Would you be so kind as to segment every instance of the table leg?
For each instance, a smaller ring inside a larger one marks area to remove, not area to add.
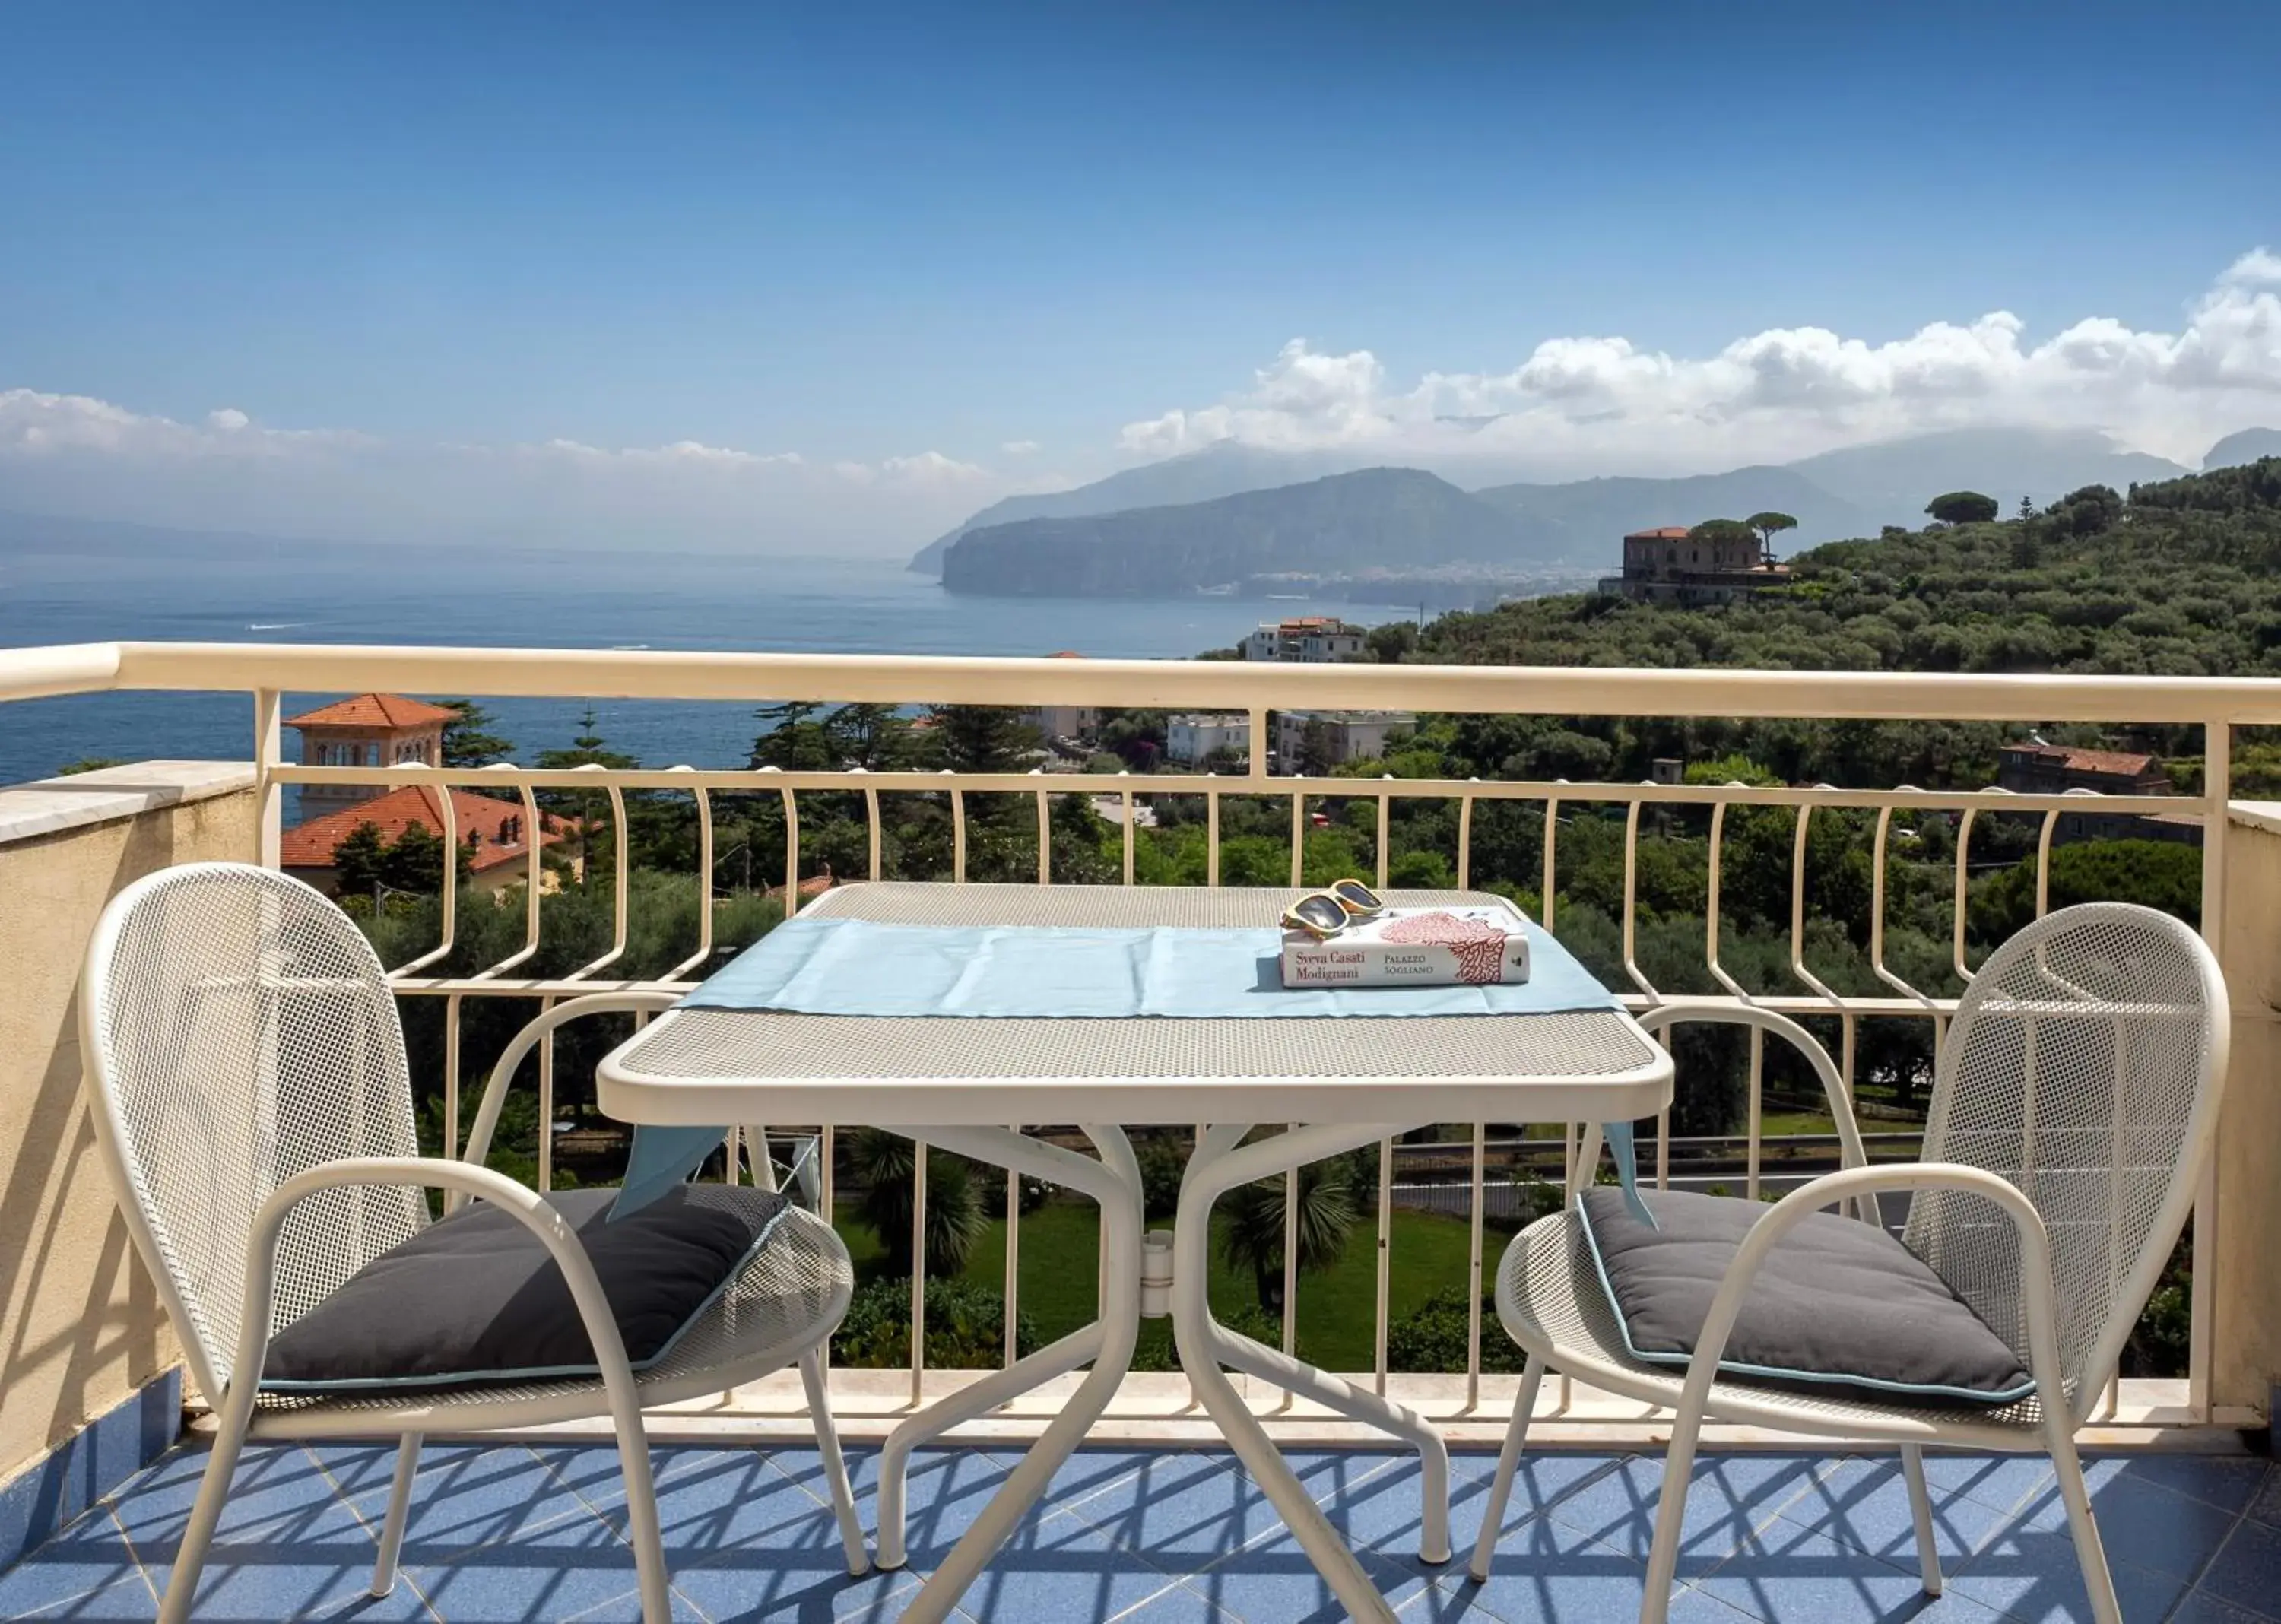
[[[1081,1340],[1098,1335],[1089,1374],[901,1614],[907,1624],[940,1624],[1037,1500],[1115,1395],[1130,1366],[1138,1332],[1142,1198],[1138,1164],[1122,1128],[1108,1124],[1082,1128],[1102,1154],[1099,1161],[999,1128],[935,1128],[912,1131],[928,1143],[1079,1189],[1100,1203],[1103,1234],[1102,1320],[1001,1373],[1007,1379],[1027,1365],[1022,1382],[1000,1381],[990,1389],[996,1403],[1049,1378],[1039,1373],[1048,1362],[1061,1361],[1057,1375],[1083,1358],[1068,1357]],[[894,1550],[901,1558],[901,1481],[911,1443],[952,1423],[934,1419],[940,1404],[903,1422],[891,1437],[888,1449],[910,1434],[896,1458]],[[883,1566],[888,1544],[886,1458],[883,1453],[880,1543]],[[945,1403],[962,1408],[963,1395]]]
[[[1323,1125],[1301,1129],[1236,1148],[1236,1134],[1217,1127],[1203,1137],[1184,1178],[1175,1231],[1173,1311],[1177,1345],[1190,1382],[1231,1445],[1350,1616],[1366,1620],[1390,1620],[1391,1610],[1327,1519],[1291,1472],[1220,1368],[1222,1359],[1418,1446],[1424,1472],[1421,1555],[1431,1562],[1448,1559],[1447,1450],[1437,1432],[1412,1411],[1226,1331],[1210,1317],[1208,1298],[1210,1210],[1217,1199],[1233,1187],[1384,1138],[1400,1126]]]
[[[915,1448],[955,1426],[969,1421],[1095,1358],[1105,1340],[1105,1327],[1097,1321],[1009,1365],[995,1371],[907,1419],[894,1428],[882,1447],[878,1507],[878,1566],[890,1569],[901,1567],[905,1560],[905,1488],[909,1456]]]

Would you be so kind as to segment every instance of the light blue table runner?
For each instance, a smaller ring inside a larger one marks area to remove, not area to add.
[[[1533,922],[1522,921],[1530,950],[1531,979],[1524,984],[1480,986],[1282,988],[1280,966],[1282,933],[1276,929],[946,927],[893,924],[850,917],[790,920],[703,982],[679,1007],[839,1016],[996,1018],[1290,1018],[1489,1016],[1616,1009],[1617,1001],[1566,949]],[[635,1210],[692,1174],[724,1137],[725,1129],[638,1127],[614,1216]],[[1618,1150],[1619,1173],[1628,1172],[1628,1135]]]

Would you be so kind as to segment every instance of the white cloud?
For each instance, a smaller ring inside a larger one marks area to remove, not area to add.
[[[1000,448],[1002,454],[1017,457],[1024,457],[1036,454],[1041,448],[1038,441],[1025,439],[1003,441]]]
[[[1737,339],[1706,357],[1675,357],[1612,335],[1549,337],[1510,369],[1427,374],[1406,390],[1389,384],[1384,366],[1370,350],[1328,355],[1295,339],[1241,391],[1213,405],[1174,409],[1126,424],[1119,441],[1126,452],[1161,457],[1225,439],[1286,449],[1355,450],[1425,460],[1499,460],[1540,463],[1562,473],[1666,472],[1796,457],[1838,445],[1925,429],[1993,423],[2103,428],[2140,447],[2192,462],[2218,434],[2281,414],[2281,255],[2262,246],[2239,257],[2187,309],[2178,332],[2139,331],[2109,317],[2090,316],[2037,342],[2014,313],[1999,310],[1962,323],[1937,320],[1903,337],[1878,342],[1814,328],[1775,329]]]
[[[2219,278],[2220,286],[2239,285],[2258,286],[2281,285],[2281,254],[2261,245],[2241,256]]]
[[[584,464],[726,468],[803,466],[804,459],[796,452],[758,453],[684,440],[653,448],[634,447],[612,450],[566,438],[556,438],[536,445],[509,447],[507,454],[561,458]],[[475,455],[492,454],[485,447],[473,446],[460,448]]]
[[[978,465],[952,458],[932,449],[912,455],[885,458],[879,470],[889,476],[919,483],[954,484],[970,483],[986,476],[986,471]]]
[[[814,462],[797,451],[755,451],[685,438],[653,445],[611,447],[568,437],[504,445],[388,442],[352,431],[271,429],[237,408],[220,407],[190,422],[142,413],[91,397],[0,390],[0,505],[185,528],[240,529],[355,539],[403,537],[602,545],[692,546],[787,552],[848,546],[893,551],[914,545],[1014,487],[982,467],[932,449],[878,460]]]
[[[341,430],[282,430],[258,425],[244,412],[225,406],[209,413],[200,423],[183,423],[163,416],[142,414],[95,398],[14,388],[0,391],[0,457],[31,458],[89,453],[147,458],[259,457],[329,449],[352,449],[375,445],[369,437]]]

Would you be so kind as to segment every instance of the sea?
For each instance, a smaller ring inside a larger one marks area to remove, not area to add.
[[[0,646],[122,639],[1023,656],[1071,651],[1095,658],[1185,658],[1235,644],[1262,621],[1319,612],[1367,625],[1416,615],[1418,608],[1295,599],[1193,596],[1164,600],[953,596],[894,559],[739,556],[432,547],[365,548],[250,544],[217,554],[12,552],[0,556]],[[0,785],[39,778],[86,757],[247,759],[252,705],[245,693],[111,692],[0,704]],[[649,766],[741,767],[759,730],[753,705],[592,700],[592,731]],[[522,762],[585,731],[589,700],[567,698],[483,700]],[[290,695],[288,704],[311,707],[337,695]]]

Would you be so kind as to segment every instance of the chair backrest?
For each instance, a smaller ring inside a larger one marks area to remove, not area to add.
[[[402,1030],[378,957],[352,922],[310,885],[268,870],[233,863],[198,863],[162,870],[128,886],[104,911],[89,947],[81,993],[86,1090],[98,1141],[136,1243],[174,1319],[192,1375],[209,1402],[218,1404],[237,1353],[249,1233],[261,1203],[287,1177],[336,1158],[418,1155]],[[428,1221],[424,1193],[414,1188],[358,1188],[323,1192],[301,1205],[281,1235],[274,1326],[289,1325],[373,1257],[414,1233]]]
[[[2096,903],[2065,909],[2031,924],[1998,949],[1975,975],[1940,1051],[1922,1157],[1994,1171],[2020,1189],[2037,1209],[2051,1235],[2061,1371],[2077,1415],[2085,1414],[2112,1372],[2188,1218],[2213,1138],[2225,1068],[2229,1016],[2227,992],[2215,958],[2194,931],[2170,916],[2131,904]],[[2029,1346],[2014,1227],[1984,1197],[1921,1191],[1913,1201],[1904,1240],[2025,1357]]]

